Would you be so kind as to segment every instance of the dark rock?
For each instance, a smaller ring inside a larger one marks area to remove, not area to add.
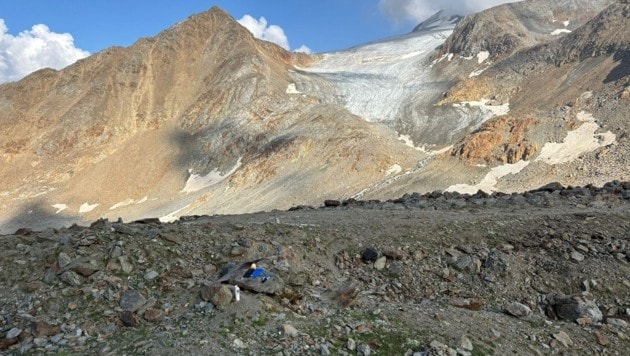
[[[133,290],[128,290],[122,294],[119,302],[120,306],[123,310],[128,311],[134,312],[141,308],[146,302],[146,300],[144,296],[138,292]]]
[[[138,232],[138,230],[128,226],[128,225],[125,224],[116,223],[112,224],[112,227],[116,232],[128,235],[132,235],[132,236]]]
[[[378,251],[372,248],[365,248],[362,253],[361,256],[362,261],[366,263],[371,262],[375,262],[377,259],[379,255]]]
[[[33,230],[29,228],[18,228],[14,233],[14,235],[21,236],[27,236],[33,233]]]
[[[324,202],[324,206],[327,207],[337,207],[341,205],[341,202],[338,200],[325,200]]]
[[[1,338],[0,341],[0,350],[5,350],[9,348],[11,346],[18,343],[19,339],[17,337],[15,338]]]
[[[131,327],[136,326],[138,322],[133,312],[128,310],[121,312],[120,319],[124,326]]]
[[[145,218],[143,219],[142,219],[134,221],[134,223],[143,224],[147,224],[160,225],[161,223],[162,222],[158,219],[160,218]]]
[[[549,183],[533,191],[535,192],[539,191],[538,192],[542,191],[549,192],[559,191],[564,189],[564,186],[558,182],[551,182],[553,183]]]
[[[547,298],[546,314],[553,319],[568,320],[575,321],[581,318],[589,318],[595,323],[600,321],[603,319],[603,315],[598,306],[591,300],[588,297],[580,295],[576,296],[567,296],[560,294],[550,294]]]
[[[107,226],[107,225],[109,222],[109,220],[105,218],[101,218],[95,221],[90,224],[90,228],[95,228],[102,229]]]

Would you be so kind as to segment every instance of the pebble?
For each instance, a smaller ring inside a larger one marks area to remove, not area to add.
[[[348,338],[346,346],[348,350],[353,351],[356,349],[356,341],[354,339],[350,338]]]
[[[201,287],[200,292],[200,296],[202,300],[212,302],[216,306],[223,306],[227,305],[232,302],[233,296],[232,290],[228,286],[220,284],[216,284],[208,286],[205,285]]]
[[[153,322],[158,321],[162,319],[164,315],[164,314],[163,310],[150,308],[145,311],[143,315],[144,319],[150,322]]]
[[[82,283],[82,277],[77,274],[76,272],[72,271],[67,271],[63,273],[62,273],[59,278],[64,282],[71,286],[80,286]]]
[[[295,327],[290,324],[285,324],[282,324],[281,329],[281,331],[280,329],[282,335],[290,337],[294,337],[298,336],[299,332],[298,331]]]
[[[372,350],[371,349],[370,345],[365,343],[362,343],[357,346],[357,351],[359,355],[369,356],[370,355]]]
[[[532,313],[532,311],[528,306],[518,302],[513,302],[505,308],[505,311],[509,314],[516,317],[520,318],[530,316]]]
[[[616,318],[608,318],[606,321],[607,324],[613,326],[618,327],[624,329],[628,327],[628,323],[624,320]]]
[[[238,338],[236,338],[233,342],[234,347],[239,349],[243,349],[247,348],[247,346],[244,341]]]
[[[129,273],[133,271],[133,265],[128,261],[128,257],[126,256],[119,256],[118,259],[122,269],[124,273]]]
[[[85,277],[88,277],[95,273],[95,272],[99,271],[99,267],[91,263],[79,263],[72,267],[73,271]]]
[[[584,260],[585,258],[585,256],[581,253],[577,251],[573,251],[575,252],[572,252],[571,257],[573,260],[580,262]]]
[[[60,252],[57,260],[60,268],[63,268],[67,266],[72,262],[72,258],[66,253],[64,252]]]
[[[120,319],[124,326],[131,327],[137,325],[137,321],[132,311],[126,310],[121,313],[120,318]]]
[[[233,257],[237,257],[242,256],[247,252],[247,248],[246,248],[242,246],[235,246],[231,248],[230,255]]]
[[[149,281],[154,279],[158,277],[159,275],[160,274],[156,271],[152,270],[145,273],[144,278],[144,279],[149,280]]]
[[[329,350],[327,345],[321,345],[320,348],[320,355],[327,356],[329,356],[331,354]]]
[[[376,260],[374,263],[374,268],[379,271],[384,269],[386,264],[386,257],[384,256],[379,257],[381,258],[376,259]]]
[[[598,330],[595,334],[598,344],[600,344],[602,346],[607,346],[610,342],[608,338],[600,332]]]
[[[146,302],[145,297],[140,293],[133,290],[129,290],[124,292],[121,296],[119,303],[121,308],[125,311],[129,311],[134,312],[141,308]]]
[[[17,337],[21,334],[23,330],[18,328],[13,327],[7,332],[5,337],[8,339],[11,339]]]
[[[569,346],[573,345],[573,342],[567,333],[563,331],[559,331],[558,333],[553,334],[553,337],[558,341],[565,347],[569,347]]]
[[[459,349],[460,348],[467,351],[471,351],[473,350],[473,346],[472,342],[466,335],[462,335],[460,339],[459,345]]]

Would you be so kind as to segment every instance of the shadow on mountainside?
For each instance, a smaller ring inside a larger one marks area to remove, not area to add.
[[[614,61],[619,63],[608,75],[604,80],[605,84],[617,81],[630,75],[630,49],[625,51],[621,51],[616,53],[613,57]]]
[[[67,227],[74,224],[78,224],[82,221],[79,216],[72,216],[61,212],[55,213],[55,209],[43,200],[39,200],[25,205],[15,214],[10,218],[0,224],[0,234],[13,234],[19,229],[23,229],[42,230],[51,227],[58,228],[63,226]]]

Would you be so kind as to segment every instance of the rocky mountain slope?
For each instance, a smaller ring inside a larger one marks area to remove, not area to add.
[[[624,355],[630,347],[630,238],[630,182],[611,182],[602,187],[563,187],[556,183],[525,194],[488,194],[462,195],[455,193],[410,194],[387,202],[354,200],[328,201],[320,209],[304,206],[289,211],[235,215],[184,217],[170,224],[148,219],[127,223],[99,219],[88,227],[76,226],[38,231],[25,229],[0,237],[3,248],[0,263],[0,351],[6,355],[40,354],[100,354],[283,355],[492,355],[521,354]],[[252,261],[266,270],[267,279],[242,277]],[[239,300],[235,300],[235,286],[239,286]]]
[[[314,202],[320,194],[348,195],[381,178],[395,162],[412,162],[417,155],[396,140],[394,134],[364,121],[339,107],[320,103],[312,98],[287,93],[289,72],[294,65],[307,65],[313,58],[287,52],[270,43],[256,40],[249,32],[221,10],[215,9],[196,15],[153,38],[141,40],[129,48],[113,48],[96,54],[61,71],[41,70],[19,82],[0,85],[0,125],[3,165],[0,179],[5,225],[17,226],[51,218],[59,221],[80,219],[87,221],[103,216],[131,218],[145,216],[168,217],[173,211],[211,209],[217,212],[242,212]]]
[[[462,19],[437,15],[407,35],[378,41],[342,51],[311,56],[287,52],[269,42],[259,41],[219,8],[195,15],[152,38],[142,39],[129,48],[109,48],[60,71],[41,70],[18,82],[0,85],[0,232],[11,232],[23,225],[38,228],[90,222],[102,217],[127,221],[154,216],[168,222],[182,215],[239,213],[288,208],[302,204],[315,204],[325,198],[389,198],[415,191],[523,191],[554,181],[572,185],[599,184],[615,179],[629,180],[626,114],[629,110],[627,2],[623,1],[531,0],[494,8]]]

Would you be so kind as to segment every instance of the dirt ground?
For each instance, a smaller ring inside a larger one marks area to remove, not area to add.
[[[38,231],[24,230],[0,237],[3,250],[0,262],[0,352],[8,354],[148,354],[337,355],[504,355],[509,354],[626,355],[630,347],[630,183],[612,182],[603,187],[572,188],[552,187],[519,195],[488,194],[462,195],[450,193],[412,194],[393,201],[327,201],[324,206],[232,216],[190,216],[165,225],[153,219],[127,223],[98,220],[89,227],[76,226]],[[266,280],[242,278],[238,268],[254,260],[270,276]],[[234,299],[234,285],[240,286],[240,301]],[[223,274],[226,284],[217,282]]]

